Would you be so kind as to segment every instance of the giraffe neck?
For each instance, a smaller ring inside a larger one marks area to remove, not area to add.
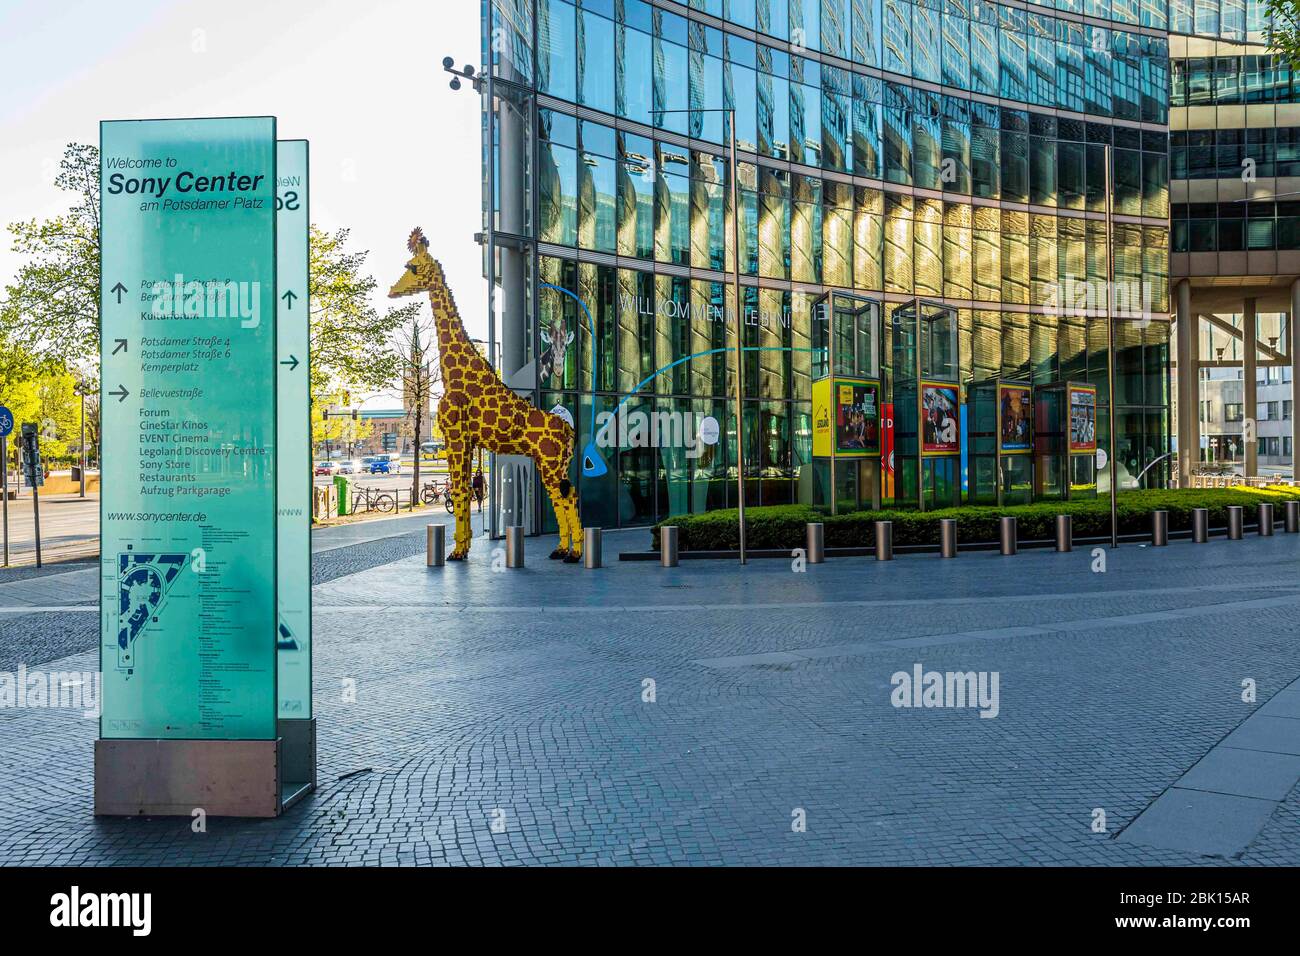
[[[449,347],[454,344],[464,344],[472,348],[469,338],[459,314],[450,290],[443,283],[429,290],[429,294],[437,335],[444,382],[448,380],[448,369],[445,362]]]

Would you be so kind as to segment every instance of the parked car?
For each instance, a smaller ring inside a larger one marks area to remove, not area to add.
[[[339,463],[338,469],[338,473],[346,475],[363,473],[363,467],[362,463],[356,460],[345,460]]]
[[[338,463],[331,461],[318,461],[314,467],[314,475],[323,475],[330,476],[338,472],[339,467]]]

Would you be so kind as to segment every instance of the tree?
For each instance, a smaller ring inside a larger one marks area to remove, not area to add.
[[[418,501],[420,490],[420,446],[434,390],[441,378],[441,368],[438,358],[437,336],[432,321],[421,319],[418,304],[407,307],[409,314],[409,323],[396,333],[399,374],[403,400],[407,415],[413,426],[414,450],[412,501]]]
[[[99,152],[96,146],[72,143],[67,146],[54,184],[72,194],[73,206],[64,214],[39,223],[36,219],[8,224],[13,251],[29,258],[7,287],[0,308],[0,327],[13,330],[15,342],[32,353],[69,362],[97,361],[99,342],[99,248],[100,226]]]
[[[101,405],[98,382],[92,379],[82,379],[85,383],[85,430],[86,458],[87,463],[94,463],[98,468],[101,436],[101,421],[100,417]]]
[[[1267,17],[1271,20],[1273,29],[1270,40],[1270,49],[1288,61],[1293,69],[1300,69],[1300,0],[1267,0],[1265,10]]]
[[[365,390],[383,388],[393,383],[398,369],[398,357],[392,346],[393,335],[419,308],[415,305],[388,308],[382,314],[371,305],[371,298],[378,286],[374,276],[362,272],[369,251],[347,251],[349,229],[342,228],[330,233],[313,224],[309,234],[311,384],[313,401],[341,388]]]
[[[350,445],[369,437],[373,430],[373,423],[367,420],[353,419],[350,414],[336,414],[325,418],[324,411],[331,406],[347,407],[350,403],[349,397],[344,389],[336,389],[331,392],[313,396],[313,402],[311,419],[313,448],[328,441],[340,445]]]
[[[66,371],[56,371],[41,376],[35,383],[38,402],[37,420],[41,430],[41,452],[44,459],[67,459],[71,454],[70,447],[79,440],[81,420],[80,396],[76,392],[76,378]]]
[[[9,328],[0,326],[0,403],[9,408],[14,417],[15,427],[8,439],[9,445],[8,459],[12,468],[17,459],[21,423],[40,421],[40,401],[37,384],[39,377],[51,369],[51,363],[37,359],[28,349],[17,344]]]

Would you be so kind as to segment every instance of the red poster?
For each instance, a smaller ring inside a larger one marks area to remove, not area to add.
[[[882,435],[881,452],[882,482],[882,496],[887,499],[894,497],[894,481],[895,477],[894,458],[894,407],[892,403],[882,403],[881,408],[882,413],[881,430]]]

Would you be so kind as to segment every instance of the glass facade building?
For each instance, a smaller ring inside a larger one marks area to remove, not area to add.
[[[575,416],[580,445],[598,454],[575,465],[586,523],[616,528],[737,504],[737,428],[743,429],[746,504],[806,502],[812,446],[817,304],[830,291],[879,305],[883,356],[918,301],[952,316],[963,426],[969,384],[994,379],[1041,385],[1071,380],[1097,387],[1099,444],[1107,443],[1107,149],[1110,153],[1116,359],[1115,390],[1119,487],[1162,485],[1169,478],[1170,421],[1170,9],[1163,0],[1069,0],[1037,5],[948,0],[579,0],[484,0],[484,44],[493,93],[484,118],[490,277],[499,311],[496,358],[507,381],[546,408],[562,403]],[[735,338],[741,328],[743,410],[737,416]],[[737,168],[727,160],[733,114]],[[1175,163],[1190,161],[1186,143],[1178,139]],[[737,264],[742,288],[738,304],[731,279]],[[969,498],[963,450],[961,496]],[[882,400],[889,403],[888,359]]]
[[[1197,475],[1291,478],[1294,474],[1296,380],[1292,372],[1298,344],[1293,316],[1300,310],[1300,157],[1300,85],[1291,65],[1268,49],[1269,23],[1262,1],[1175,3],[1170,6],[1170,153],[1171,273],[1175,347],[1171,370],[1180,478],[1184,484]]]

